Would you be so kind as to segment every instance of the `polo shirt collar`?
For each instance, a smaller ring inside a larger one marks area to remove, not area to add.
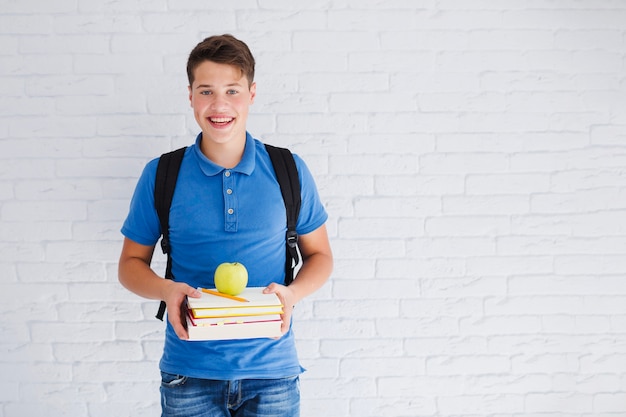
[[[246,131],[246,141],[243,155],[241,161],[233,168],[229,170],[233,172],[238,172],[246,175],[250,175],[254,169],[255,165],[256,150],[255,147],[254,140],[250,134]],[[206,157],[201,151],[202,133],[199,133],[196,139],[194,147],[194,152],[200,168],[206,176],[213,176],[218,174],[225,170],[225,168],[215,163]]]

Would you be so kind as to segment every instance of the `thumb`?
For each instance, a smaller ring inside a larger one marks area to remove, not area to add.
[[[264,294],[277,293],[279,288],[279,286],[278,284],[273,282],[274,283],[269,284],[263,291]]]
[[[201,291],[199,289],[191,287],[192,286],[187,286],[187,288],[185,292],[186,295],[192,298],[200,298],[202,295]]]

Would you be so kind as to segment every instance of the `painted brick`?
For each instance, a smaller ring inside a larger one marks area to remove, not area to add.
[[[326,28],[327,17],[325,11],[315,10],[299,10],[294,12],[287,10],[256,10],[243,10],[238,13],[237,18],[237,24],[242,27],[271,27],[275,30],[288,32],[306,30],[317,30]]]
[[[530,393],[525,397],[524,402],[525,409],[530,412],[536,413],[543,412],[556,412],[560,413],[565,412],[575,413],[586,412],[591,412],[593,409],[593,397],[589,395],[562,393]]]
[[[369,376],[400,376],[423,375],[425,368],[425,362],[423,358],[408,358],[360,358],[356,359],[347,358],[340,361],[340,369],[341,375],[360,376],[366,377]]]
[[[4,12],[0,17],[0,26],[3,34],[17,35],[40,34],[47,34],[52,32],[54,17],[45,14],[41,15],[15,15],[9,12]]]
[[[541,331],[541,321],[538,316],[525,315],[521,316],[507,316],[476,318],[464,318],[460,320],[459,327],[462,334],[478,335],[495,334],[522,334],[535,333]]]
[[[438,196],[448,194],[461,194],[464,189],[464,179],[462,175],[421,175],[417,178],[409,175],[385,175],[377,176],[375,180],[377,195],[386,196],[412,196],[419,195],[421,201],[427,196]]]
[[[151,416],[159,414],[159,370],[164,324],[153,318],[158,301],[144,300],[122,288],[117,279],[117,263],[122,240],[119,230],[135,185],[146,162],[168,150],[191,143],[199,130],[189,107],[185,66],[188,53],[199,40],[215,33],[232,33],[249,43],[257,61],[257,96],[247,124],[251,133],[267,142],[291,148],[308,162],[329,215],[328,228],[336,263],[332,278],[321,290],[298,303],[293,323],[301,361],[308,371],[302,375],[302,415],[421,417],[617,417],[623,411],[626,392],[626,283],[626,222],[624,42],[626,7],[621,0],[546,1],[379,0],[237,1],[213,6],[202,0],[175,1],[26,0],[3,2],[0,13],[0,275],[0,416]],[[157,251],[152,267],[162,275],[165,257]]]
[[[153,0],[148,2],[141,0],[136,0],[126,1],[122,3],[103,3],[91,2],[87,0],[79,0],[79,10],[90,13],[101,13],[124,12],[153,12],[164,11],[167,9],[165,0]]]
[[[336,29],[353,31],[378,29],[385,28],[388,30],[391,28],[401,29],[399,28],[415,27],[416,17],[414,13],[399,13],[396,11],[388,11],[387,10],[359,10],[357,14],[349,10],[331,10],[328,14],[328,26],[332,29]]]
[[[364,89],[370,92],[375,91],[388,91],[390,87],[389,75],[382,73],[370,73],[366,72],[360,73],[346,73],[338,72],[334,74],[305,73],[298,75],[298,91],[305,93],[316,93],[320,92],[320,85],[326,85],[327,91],[338,92],[352,92]]]
[[[432,415],[437,408],[433,399],[421,397],[414,398],[398,397],[392,398],[359,398],[353,399],[350,409],[356,415],[367,417],[381,416],[388,417],[394,416],[401,417],[405,417],[421,415]]]
[[[55,33],[66,34],[100,34],[103,36],[115,32],[141,32],[141,20],[140,16],[134,16],[127,14],[69,14],[67,15],[58,15],[54,17],[53,27]]]
[[[404,356],[403,344],[402,339],[380,338],[373,338],[369,340],[353,339],[331,340],[323,340],[319,348],[320,354],[325,357],[341,358],[350,357],[399,357]]]
[[[39,36],[32,36],[20,38],[19,51],[24,54],[44,54],[49,56],[51,54],[72,54],[76,53],[91,54],[104,54],[110,51],[110,42],[101,36],[80,34],[80,35]]]
[[[499,410],[506,413],[517,413],[525,410],[524,395],[508,395],[479,395],[473,396],[469,395],[453,396],[445,396],[438,399],[439,408],[445,413],[451,415],[458,413],[473,413],[480,415],[490,413],[495,410]]]
[[[465,277],[465,260],[458,258],[446,257],[448,258],[433,258],[417,257],[414,259],[382,259],[377,261],[376,276],[380,278],[390,278],[402,276],[408,271],[417,277],[428,277],[432,278],[453,277]]]
[[[441,154],[438,153],[420,156],[420,172],[428,174],[457,174],[462,173],[466,174],[473,173],[483,173],[487,170],[492,173],[503,172],[507,171],[509,166],[509,159],[507,155],[503,154],[486,153],[476,154],[459,153],[453,154]]]
[[[342,219],[338,226],[339,234],[349,239],[367,238],[373,235],[383,238],[409,238],[423,235],[423,220],[418,219],[406,218],[387,219],[375,218],[369,219],[365,217],[360,219]]]
[[[507,283],[505,279],[500,277],[464,277],[458,278],[432,278],[424,279],[421,287],[423,296],[432,297],[444,297],[448,296],[455,297],[480,296],[501,296],[507,292]]]
[[[511,367],[510,359],[504,356],[492,355],[474,355],[463,357],[464,356],[449,357],[441,356],[428,358],[426,362],[426,370],[427,374],[440,375],[455,375],[474,374],[479,375],[483,374],[507,372]]]
[[[438,217],[428,217],[425,221],[425,231],[428,236],[496,236],[509,234],[511,229],[509,217],[501,216],[442,216]]]
[[[331,95],[329,110],[334,113],[341,113],[345,112],[356,113],[365,112],[363,113],[383,112],[406,111],[416,111],[418,108],[418,103],[412,94],[392,93],[339,93]]]
[[[16,200],[29,201],[46,200],[52,202],[62,200],[95,200],[103,197],[102,187],[99,181],[87,179],[76,179],[61,183],[55,180],[45,179],[47,180],[40,180],[22,181],[16,184],[15,190]]]

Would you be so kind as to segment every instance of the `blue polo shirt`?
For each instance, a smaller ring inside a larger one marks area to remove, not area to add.
[[[170,232],[172,271],[176,281],[185,282],[194,287],[214,287],[213,277],[216,267],[223,262],[242,262],[250,273],[248,286],[263,287],[273,282],[282,283],[284,279],[286,217],[282,196],[269,156],[262,143],[248,134],[242,159],[235,168],[225,169],[210,161],[199,149],[203,134],[199,134],[194,145],[187,148],[182,162],[170,212]],[[181,341],[167,322],[164,350],[160,365],[162,371],[191,377],[224,380],[278,378],[300,374],[302,370],[297,357],[292,329],[279,340],[257,339],[214,341]],[[161,233],[153,195],[158,158],[147,164],[139,180],[130,205],[130,210],[122,228],[123,235],[142,245],[156,245]],[[302,204],[296,231],[302,235],[314,231],[325,223],[327,214],[319,198],[312,175],[301,158],[294,154],[301,184]]]

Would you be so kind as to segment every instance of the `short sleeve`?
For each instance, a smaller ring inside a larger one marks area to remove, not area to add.
[[[298,155],[294,154],[294,158],[297,166],[301,185],[301,206],[296,229],[298,234],[304,235],[309,233],[320,227],[326,222],[328,215],[320,199],[318,191],[313,177],[306,164]]]
[[[123,224],[121,231],[124,236],[133,241],[146,246],[151,246],[157,243],[161,233],[160,226],[154,203],[154,188],[156,169],[158,162],[157,158],[146,165],[139,179],[130,203],[129,213]]]

